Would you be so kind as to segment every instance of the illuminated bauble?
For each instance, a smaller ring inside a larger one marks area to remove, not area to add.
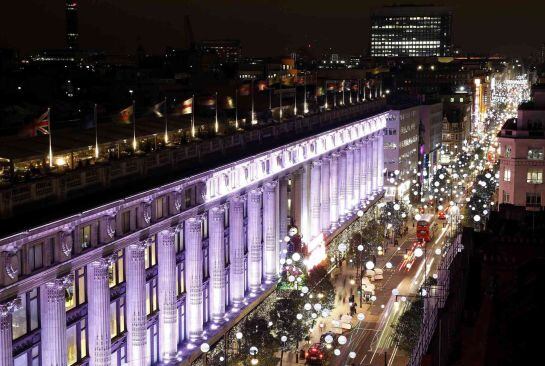
[[[333,351],[334,355],[339,356],[341,353],[342,352],[338,349],[336,349]]]
[[[352,351],[352,352],[349,353],[349,357],[353,359],[356,357],[356,353]]]
[[[313,304],[315,305],[313,306],[316,311],[320,311],[322,307],[322,305],[318,303],[315,303],[317,304]]]
[[[309,292],[309,288],[307,286],[303,286],[301,290],[301,292],[305,294]]]
[[[363,251],[364,247],[364,246],[360,244],[360,246],[359,244],[357,248],[358,250],[359,251]]]
[[[400,171],[399,170],[395,170],[394,173],[395,175],[399,175]]]
[[[250,347],[249,351],[251,355],[256,355],[258,352],[258,348],[254,346]]]
[[[337,340],[340,345],[343,345],[347,343],[347,339],[344,335],[340,335]]]
[[[369,299],[373,302],[376,301],[377,297],[375,295],[371,296],[371,299]]]
[[[236,338],[240,340],[241,338],[242,340],[243,334],[241,332],[237,332],[235,336],[236,336]]]
[[[367,270],[371,270],[375,268],[375,265],[373,261],[367,261],[365,264],[365,266]]]
[[[391,262],[387,262],[385,266],[386,266],[387,269],[391,269],[393,266]]]
[[[292,256],[292,260],[295,261],[299,261],[301,259],[301,255],[298,253],[294,253]]]
[[[281,340],[282,342],[286,342],[287,340],[287,336],[283,335],[281,338]]]
[[[326,318],[327,317],[329,316],[329,310],[327,309],[323,309],[321,313],[322,317]]]
[[[280,259],[280,264],[283,265],[286,263],[285,259],[283,258]]]
[[[312,319],[316,319],[317,318],[317,314],[316,313],[312,313],[311,316]]]
[[[440,248],[436,248],[435,250],[435,254],[438,255],[442,254],[441,253],[441,249]]]
[[[424,288],[422,288],[421,291],[421,295],[425,297],[426,295],[427,297],[427,290]]]
[[[210,349],[210,345],[207,343],[202,343],[200,346],[200,350],[205,353],[209,351]]]
[[[347,249],[347,247],[345,243],[340,243],[338,246],[338,250],[342,253],[344,253]]]
[[[396,296],[399,295],[399,290],[397,288],[393,288],[395,289],[392,289],[392,295]]]
[[[423,249],[419,247],[414,250],[414,255],[418,258],[422,257],[422,256],[424,253]]]
[[[304,306],[304,309],[308,311],[312,309],[312,305],[310,303],[306,303]]]
[[[302,320],[303,316],[302,314],[298,313],[296,316],[297,320]]]
[[[365,318],[365,314],[363,313],[359,313],[357,314],[357,318],[359,321],[363,321]]]
[[[295,276],[291,275],[288,277],[288,281],[290,282],[294,282],[295,280]]]
[[[398,211],[400,209],[400,205],[396,203],[396,204],[393,205],[394,210]]]
[[[475,215],[473,218],[473,219],[475,222],[479,222],[481,219],[482,218],[478,215]]]
[[[327,344],[331,344],[332,343],[334,339],[333,338],[330,334],[327,334],[324,339]]]
[[[358,210],[357,212],[357,216],[360,217],[362,217],[364,213],[362,210]]]
[[[421,215],[419,214],[417,214],[414,216],[415,220],[420,220],[421,219]]]

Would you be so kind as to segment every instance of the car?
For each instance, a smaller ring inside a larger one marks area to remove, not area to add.
[[[323,345],[319,343],[315,343],[312,347],[309,348],[306,354],[306,364],[309,365],[323,365],[326,356],[325,352],[324,347]]]

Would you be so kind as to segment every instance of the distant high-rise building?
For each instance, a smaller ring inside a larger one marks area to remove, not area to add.
[[[206,53],[211,53],[216,54],[220,63],[238,63],[241,57],[241,45],[239,40],[203,40],[198,43],[198,49]]]
[[[68,49],[78,49],[78,39],[79,41],[78,25],[77,4],[76,0],[66,0],[65,10],[66,12],[66,42]]]
[[[452,18],[450,10],[444,7],[406,5],[408,6],[392,6],[384,7],[374,12],[371,17],[371,35],[370,54],[374,57],[416,57],[451,56],[452,48],[451,22]]]

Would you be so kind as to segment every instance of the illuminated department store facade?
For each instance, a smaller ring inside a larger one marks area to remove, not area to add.
[[[381,113],[193,176],[4,238],[0,240],[0,366],[54,366],[88,364],[97,366],[129,364],[134,365],[181,362],[193,359],[200,345],[231,322],[277,281],[289,225],[296,225],[306,243],[317,243],[310,250],[310,261],[318,262],[325,257],[324,243],[312,239],[329,232],[383,189],[383,136],[387,113]]]

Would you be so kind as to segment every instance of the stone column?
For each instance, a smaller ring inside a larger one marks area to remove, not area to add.
[[[334,227],[337,225],[339,218],[339,210],[338,187],[338,166],[340,154],[334,152],[331,157],[330,164],[330,198],[330,219],[332,227]]]
[[[301,225],[302,209],[301,205],[302,201],[301,194],[302,196],[302,180],[301,169],[292,174],[292,184],[290,192],[291,204],[290,214],[293,220],[292,224],[298,227],[300,233]]]
[[[361,197],[360,186],[361,170],[360,166],[361,154],[361,145],[358,143],[354,145],[354,172],[353,179],[354,183],[353,188],[353,201],[352,205],[354,209],[358,209]]]
[[[322,232],[327,232],[331,226],[330,211],[331,210],[330,205],[330,159],[326,157],[327,158],[322,159],[322,163],[320,177],[320,194],[320,206],[321,210],[320,217],[320,226]]]
[[[376,136],[375,136],[372,141],[373,146],[372,151],[373,149],[373,154],[372,163],[373,161],[372,170],[372,191],[376,193],[378,186],[378,140]]]
[[[42,366],[67,366],[66,314],[65,303],[65,289],[70,286],[73,280],[73,276],[67,276],[41,285],[40,292],[41,338],[42,362]]]
[[[210,286],[210,311],[212,320],[217,323],[221,322],[225,313],[225,249],[224,226],[225,213],[223,207],[215,207],[209,210],[209,252]]]
[[[145,255],[144,251],[148,246],[148,241],[130,244],[125,250],[126,274],[126,300],[127,328],[128,332],[127,343],[127,352],[129,364],[143,366],[146,364],[146,348],[147,344],[146,333],[146,295],[145,291],[146,277],[145,264],[144,259]]]
[[[320,181],[321,161],[313,161],[311,169],[310,194],[310,229],[311,227],[310,236],[311,234],[310,240],[316,237],[321,232],[320,217],[320,198],[321,194],[320,185]]]
[[[277,273],[277,247],[276,204],[277,199],[276,192],[277,182],[268,182],[263,185],[263,248],[264,276],[267,283],[272,283],[276,279]]]
[[[288,178],[283,178],[279,180],[278,188],[279,218],[279,228],[280,254],[277,259],[284,258],[286,254],[285,254],[284,250],[287,249],[287,245],[284,239],[288,234],[288,224],[289,226],[288,217]],[[278,261],[278,270],[280,270],[280,265]],[[293,179],[292,182],[293,185]],[[293,199],[292,202],[293,205]]]
[[[110,321],[110,300],[109,277],[109,265],[116,259],[115,255],[109,258],[105,258],[94,261],[87,266],[87,291],[88,307],[87,312],[88,316],[89,344],[89,357],[91,366],[108,366],[111,362],[111,344]]]
[[[229,249],[230,267],[229,271],[230,281],[230,299],[234,307],[239,307],[244,298],[244,294],[245,290],[244,285],[244,256],[245,252],[244,241],[244,225],[243,221],[244,207],[244,200],[240,197],[233,197],[229,203]]]
[[[301,234],[303,242],[309,242],[311,234],[310,225],[310,201],[309,203],[310,197],[309,193],[310,183],[310,164],[304,164],[301,170],[301,213],[300,226],[299,230]]]
[[[202,227],[202,221],[200,217],[193,217],[185,220],[185,238],[186,242],[185,271],[185,278],[187,290],[186,307],[186,321],[188,334],[190,341],[196,341],[202,336],[203,330],[203,295],[202,291],[203,275]]]
[[[248,205],[247,233],[248,253],[248,280],[250,289],[253,294],[260,290],[262,278],[262,221],[261,200],[262,192],[258,188],[249,192],[247,205]]]
[[[177,304],[177,295],[176,282],[177,272],[176,267],[175,230],[170,229],[159,232],[157,236],[158,240],[157,246],[158,254],[158,296],[159,318],[159,357],[162,362],[167,362],[173,360],[177,354],[178,335],[177,328],[178,317]]]
[[[16,298],[0,305],[0,366],[13,366],[13,352],[12,337],[13,339],[12,330],[12,315],[14,311],[19,309],[21,305],[21,298]]]
[[[361,143],[360,154],[360,201],[362,204],[365,202],[367,195],[367,142],[363,139]]]
[[[343,151],[339,159],[338,180],[338,186],[339,208],[339,218],[343,221],[346,214],[347,208],[346,194],[347,192],[346,182],[347,170],[347,158],[346,153],[347,152]]]
[[[373,167],[372,161],[373,151],[372,153],[373,148],[372,144],[371,137],[368,137],[367,143],[366,154],[366,192],[368,199],[372,194],[372,165]]]
[[[347,213],[351,212],[353,208],[354,196],[353,198],[354,188],[354,153],[353,146],[349,146],[346,151],[346,157],[347,155],[346,162],[346,209]]]
[[[378,190],[382,191],[384,186],[384,154],[383,131],[380,131],[377,138],[378,140],[378,181],[377,186],[378,184]]]

